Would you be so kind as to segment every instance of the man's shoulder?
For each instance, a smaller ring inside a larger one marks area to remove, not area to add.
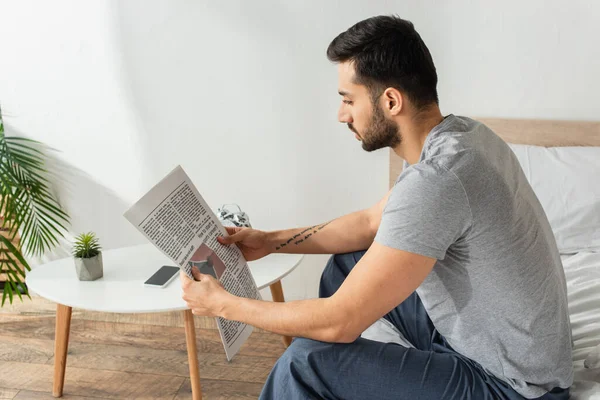
[[[452,172],[462,181],[474,175],[487,174],[501,166],[498,161],[509,156],[510,151],[505,142],[486,126],[480,122],[466,117],[453,116],[451,120],[434,131],[429,135],[424,146],[422,156],[420,161],[440,166]]]
[[[392,190],[392,196],[396,197],[401,194],[404,196],[420,196],[424,198],[430,198],[440,196],[460,195],[464,190],[463,186],[458,176],[447,166],[434,159],[428,159],[409,166],[403,171],[397,179]]]

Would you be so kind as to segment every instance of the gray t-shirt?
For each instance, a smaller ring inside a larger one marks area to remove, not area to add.
[[[385,208],[375,240],[382,245],[438,259],[433,269],[417,291],[435,327],[456,351],[480,364],[485,370],[507,383],[525,397],[537,397],[556,387],[566,388],[572,384],[572,343],[564,272],[552,231],[546,216],[514,155],[506,143],[484,125],[468,118],[450,115],[430,132],[427,137],[418,163],[405,167],[395,184]]]

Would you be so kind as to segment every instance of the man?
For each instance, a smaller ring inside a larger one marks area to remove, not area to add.
[[[277,252],[333,254],[322,275],[319,299],[277,303],[238,298],[226,292],[214,278],[194,272],[198,283],[183,278],[184,298],[194,313],[241,321],[272,332],[297,337],[277,362],[264,387],[261,398],[281,400],[298,399],[567,399],[572,381],[571,339],[564,274],[551,228],[539,203],[509,147],[487,127],[466,117],[441,116],[436,88],[437,76],[431,55],[411,23],[396,17],[378,16],[358,23],[334,39],[327,50],[328,59],[339,64],[340,122],[346,123],[367,152],[390,146],[407,163],[393,188],[377,205],[318,226],[271,232],[231,227],[221,244],[237,244],[249,261]],[[364,339],[360,334],[381,317],[394,325],[413,347]]]

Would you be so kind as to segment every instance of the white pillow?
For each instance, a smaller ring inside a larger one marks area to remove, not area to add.
[[[509,144],[519,161],[529,182],[541,203],[548,218],[556,239],[559,251],[564,254],[582,251],[600,251],[600,147],[546,147],[523,145]]]
[[[600,344],[593,349],[585,360],[584,363],[584,367],[590,369],[592,369],[600,367]]]

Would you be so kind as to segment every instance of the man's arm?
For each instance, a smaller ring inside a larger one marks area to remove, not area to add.
[[[367,249],[372,244],[381,220],[382,213],[390,194],[390,191],[379,202],[372,207],[343,216],[326,223],[309,227],[275,231],[266,233],[269,249],[274,253],[326,254],[338,254]]]
[[[240,321],[273,332],[283,335],[304,337],[327,342],[352,342],[368,327],[403,301],[419,286],[433,268],[435,259],[384,246],[375,241],[360,260],[335,294],[329,298],[294,301],[283,303],[276,303],[237,297],[223,291],[221,299],[214,299],[219,305],[207,305],[204,301],[200,310],[194,310],[194,302],[184,298],[197,314],[207,314],[205,309],[214,307],[219,309],[213,313],[227,319]],[[202,293],[204,299],[208,299],[209,293]],[[192,299],[197,296],[188,296]]]

